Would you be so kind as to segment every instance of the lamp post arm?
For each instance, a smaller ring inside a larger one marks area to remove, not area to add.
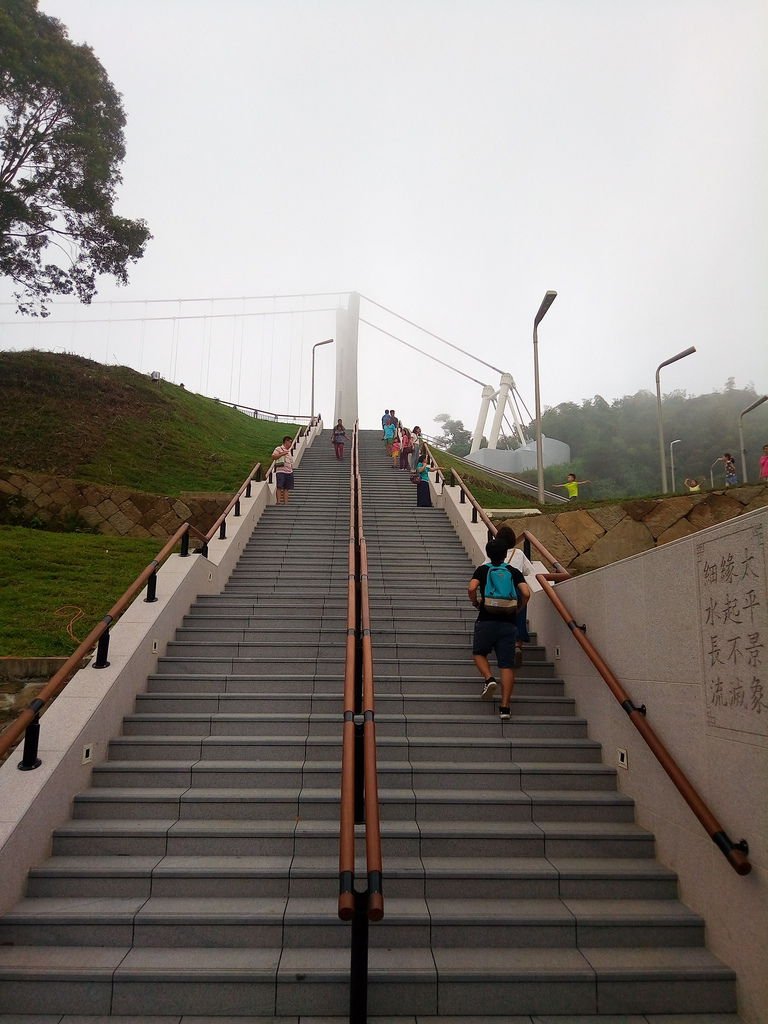
[[[668,494],[665,451],[663,432],[660,378],[660,370],[664,367],[696,352],[695,346],[689,346],[688,348],[660,363],[656,370],[655,377],[657,401],[657,409],[658,431],[659,453],[662,483],[662,493]]]
[[[317,348],[326,345],[333,343],[334,339],[329,339],[316,343],[312,347],[312,359],[311,382],[311,417],[314,417],[315,405],[314,401],[315,391],[315,353]]]

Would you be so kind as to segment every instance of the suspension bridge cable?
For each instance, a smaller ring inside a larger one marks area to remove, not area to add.
[[[92,306],[106,304],[153,304],[175,302],[207,302],[262,301],[275,299],[328,297],[332,296],[341,297],[352,293],[348,291],[330,291],[328,292],[290,293],[285,294],[225,297],[213,297],[142,299],[114,299],[94,300],[87,305]],[[79,306],[83,304],[77,300],[65,300],[51,304],[51,309],[60,306]],[[9,301],[0,301],[0,307],[7,306],[15,307],[17,303]]]
[[[497,367],[481,359],[477,356],[463,349],[444,338],[406,318],[389,308],[362,294],[361,298],[396,317],[430,336],[453,349],[479,362],[483,365],[501,374],[503,371]]]
[[[518,403],[519,400],[528,418],[529,423],[534,421],[534,418],[516,388],[514,388],[512,392],[512,396],[518,416],[522,423],[523,420]]]
[[[421,349],[386,330],[360,317],[359,322],[367,325],[397,341],[407,347],[421,354],[460,375],[482,386],[486,386],[483,382],[469,375]]]
[[[218,314],[195,314],[176,316],[124,317],[109,319],[85,319],[67,320],[37,319],[22,321],[0,321],[0,326],[15,326],[64,325],[76,324],[77,326],[103,324],[115,324],[150,321],[154,322],[192,320],[201,320],[230,319],[240,317],[261,317],[287,315],[292,315],[297,311],[291,310],[275,310],[273,311],[241,313],[237,312]],[[322,307],[303,311],[309,313],[335,312],[335,307]]]

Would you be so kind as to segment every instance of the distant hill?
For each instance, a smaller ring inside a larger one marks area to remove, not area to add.
[[[145,491],[173,495],[183,491],[233,491],[256,461],[269,464],[271,451],[286,432],[294,435],[297,425],[254,420],[243,413],[165,381],[157,382],[125,366],[109,366],[74,355],[30,350],[18,352],[0,352],[0,464],[101,483],[114,483]]]

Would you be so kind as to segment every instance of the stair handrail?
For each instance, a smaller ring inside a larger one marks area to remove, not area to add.
[[[520,491],[528,496],[538,498],[538,489],[536,484],[529,483],[510,473],[481,464],[472,463],[466,456],[459,456],[443,447],[440,439],[421,434],[425,442],[464,464],[471,464],[466,468],[470,468],[474,465],[484,474],[506,484],[509,489]],[[545,489],[546,504],[566,504],[570,503],[570,498]]]
[[[571,634],[579,644],[668,776],[712,840],[738,875],[745,876],[751,872],[752,867],[748,858],[749,846],[745,838],[734,844],[723,827],[647,721],[646,705],[636,706],[596,648],[586,636],[586,626],[577,624],[574,617],[552,585],[573,577],[527,529],[523,534],[525,553],[529,559],[533,547],[556,571],[549,573],[536,573],[535,577],[558,613],[565,622]]]
[[[189,523],[183,523],[156,556],[134,580],[99,623],[94,627],[73,653],[13,722],[0,735],[0,760],[12,749],[23,733],[25,737],[22,760],[17,767],[22,771],[34,770],[43,763],[38,754],[40,714],[67,685],[80,667],[83,660],[96,645],[96,658],[92,666],[95,670],[109,667],[108,654],[110,629],[146,585],[147,590],[146,603],[156,602],[157,572],[173,551],[177,544],[181,544],[180,557],[188,557],[190,533],[206,544],[206,537]]]
[[[375,727],[375,701],[368,576],[367,542],[362,534],[362,513],[360,519],[360,615],[362,650],[362,708],[364,736],[364,790],[367,890],[367,916],[370,921],[380,921],[384,913],[382,881],[382,856],[378,788],[376,732]],[[360,514],[362,512],[362,494],[358,489]]]
[[[488,530],[489,539],[496,535],[496,527],[482,506],[478,503],[469,487],[458,472],[453,468],[449,471],[450,478],[443,472],[444,482],[450,486],[459,486],[460,490],[459,504],[466,504],[467,499],[472,507],[471,522],[476,525],[479,518]]]
[[[241,517],[241,497],[251,498],[251,487],[253,482],[260,482],[262,478],[261,462],[257,462],[250,471],[244,482],[233,496],[218,518],[210,528],[205,535],[206,541],[213,539],[215,532],[219,530],[219,539],[226,539],[226,518],[234,508],[234,517]]]
[[[340,886],[338,912],[342,920],[351,922],[350,953],[349,1021],[353,1024],[364,1024],[367,1019],[369,923],[381,920],[384,913],[382,882],[382,862],[376,750],[374,678],[369,595],[367,543],[364,537],[362,487],[359,465],[359,427],[356,422],[353,434],[350,479],[350,517],[348,575],[347,646],[345,663],[339,861]],[[367,886],[365,890],[355,889],[355,824],[364,824]]]
[[[357,671],[357,560],[355,522],[356,498],[355,480],[357,453],[358,428],[356,423],[353,432],[350,459],[350,482],[348,550],[347,605],[346,641],[343,702],[342,757],[340,805],[339,880],[338,916],[343,920],[352,920],[355,910],[354,872],[355,868],[355,742],[355,683]]]

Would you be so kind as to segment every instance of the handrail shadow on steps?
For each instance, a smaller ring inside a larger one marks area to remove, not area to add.
[[[713,813],[647,721],[646,705],[636,706],[596,648],[586,636],[586,625],[579,626],[555,589],[556,584],[574,578],[532,533],[526,530],[523,534],[525,556],[530,559],[532,547],[553,568],[553,572],[536,574],[537,581],[557,612],[566,623],[572,636],[581,647],[666,773],[714,843],[718,847],[737,874],[744,876],[751,872],[752,866],[748,858],[749,846],[745,838],[734,843]],[[487,526],[489,539],[496,535],[497,529],[456,471],[450,470],[451,475],[461,489],[460,503],[465,503],[468,498],[472,508],[472,522],[477,524],[478,518]]]
[[[368,581],[367,545],[363,532],[363,514],[362,489],[359,468],[359,429],[356,423],[353,435],[350,477],[350,509],[346,654],[345,665],[340,813],[338,914],[343,921],[351,921],[351,946],[349,1020],[355,1024],[365,1024],[367,1014],[368,924],[383,919],[384,910],[375,723],[375,704]],[[365,823],[366,875],[366,890],[355,889],[355,825]]]
[[[189,523],[182,524],[161,550],[129,587],[56,673],[52,676],[39,693],[20,714],[0,735],[0,762],[24,734],[23,756],[17,767],[24,771],[35,770],[42,762],[38,755],[40,724],[39,715],[67,685],[81,666],[83,660],[96,645],[96,656],[92,668],[101,669],[109,666],[108,656],[110,629],[146,585],[147,589],[146,603],[156,602],[157,572],[173,551],[177,544],[181,545],[180,556],[187,557],[190,553],[190,536],[194,535],[201,543],[193,552],[207,557],[209,543],[217,532],[220,540],[226,539],[226,521],[230,512],[239,518],[241,498],[251,498],[252,483],[262,481],[261,463],[256,463],[219,517],[205,534]],[[292,450],[307,431],[307,427],[300,427],[292,443]],[[272,479],[274,465],[269,465],[268,480]]]

